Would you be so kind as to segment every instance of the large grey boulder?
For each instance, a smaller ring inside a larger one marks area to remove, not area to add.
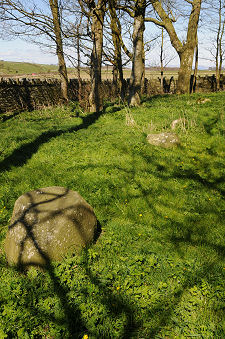
[[[164,133],[155,134],[151,134],[147,135],[147,141],[151,144],[156,146],[160,146],[166,148],[170,148],[179,145],[180,143],[179,139],[177,135],[173,133],[168,133],[162,132]]]
[[[50,261],[60,261],[69,252],[74,250],[78,251],[83,247],[92,242],[94,238],[97,226],[97,220],[92,207],[76,192],[62,187],[56,187],[55,186],[35,190],[22,195],[16,200],[11,221],[7,234],[5,242],[5,250],[7,259],[10,264],[25,266],[34,265],[42,266],[50,263]]]

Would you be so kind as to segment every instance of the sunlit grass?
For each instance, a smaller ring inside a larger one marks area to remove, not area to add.
[[[82,338],[83,334],[91,338],[179,338],[190,336],[198,336],[204,338],[221,338],[225,336],[225,294],[224,283],[225,269],[224,222],[225,218],[224,197],[225,188],[224,137],[224,93],[207,94],[211,101],[204,104],[196,103],[201,94],[190,96],[160,96],[144,101],[142,106],[131,111],[138,128],[125,125],[126,110],[122,105],[117,112],[108,104],[104,114],[99,117],[86,114],[78,118],[71,117],[71,107],[23,113],[1,124],[0,157],[1,164],[0,197],[1,239],[4,239],[15,200],[23,193],[33,189],[55,185],[64,186],[77,191],[92,205],[103,230],[97,242],[83,252],[81,257],[67,257],[63,263],[54,265],[54,271],[47,274],[33,270],[26,277],[7,267],[3,252],[1,252],[0,313],[0,337],[25,337]],[[146,141],[146,135],[151,132],[171,131],[171,122],[181,117],[187,122],[176,130],[182,145],[174,149],[164,149],[149,145]]]

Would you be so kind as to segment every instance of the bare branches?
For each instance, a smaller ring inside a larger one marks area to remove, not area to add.
[[[216,85],[218,91],[220,88],[220,80],[222,69],[222,65],[225,58],[225,33],[224,35],[225,29],[225,0],[219,0],[213,4],[210,11],[208,11],[208,32],[210,47],[207,48],[212,56],[212,61],[214,62],[216,74]],[[209,6],[211,5],[209,2]]]
[[[160,21],[154,18],[148,17],[146,17],[145,20],[145,22],[151,22],[157,25],[158,26],[166,28],[165,27],[165,22],[164,21]]]
[[[119,9],[127,13],[128,15],[129,13],[129,16],[133,18],[134,16],[134,12],[135,8],[131,6],[117,6],[117,9]]]
[[[173,23],[175,20],[174,16],[171,18],[169,14],[164,9],[160,1],[156,1],[152,0],[152,5],[155,11],[158,15],[161,20],[156,19],[152,18],[147,18],[144,20],[152,22],[159,26],[164,27],[167,31],[170,37],[171,43],[172,45],[176,50],[178,54],[182,52],[183,46],[177,35],[177,34],[173,25]]]
[[[4,16],[0,19],[4,21],[4,22],[8,22],[8,29],[11,34],[16,36],[20,35],[26,37],[33,36],[35,31],[39,32],[37,39],[41,35],[47,36],[55,42],[54,30],[53,25],[53,20],[49,15],[45,14],[40,10],[38,11],[37,7],[34,5],[29,9],[27,8],[19,1],[4,0],[2,7],[4,11]]]

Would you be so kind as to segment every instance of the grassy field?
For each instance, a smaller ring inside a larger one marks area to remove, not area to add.
[[[203,95],[211,100],[201,104],[196,103],[204,96],[198,94],[187,96],[159,96],[143,101],[142,106],[131,110],[138,127],[125,126],[125,118],[127,110],[124,106],[107,104],[102,115],[86,114],[74,119],[72,111],[73,106],[22,113],[1,123],[0,156],[0,277],[0,338],[167,338],[225,338],[225,206],[224,202],[225,186],[224,108],[225,92]],[[33,189],[55,185],[64,186],[77,191],[92,205],[102,228],[100,236],[95,244],[83,251],[81,256],[70,255],[61,263],[53,263],[52,270],[46,273],[31,269],[26,276],[7,266],[3,248],[4,240],[15,200],[22,194]],[[175,149],[164,149],[146,143],[146,134],[170,130],[171,121],[180,117],[187,119],[185,125],[178,127],[176,131],[181,141],[181,146]]]
[[[24,77],[28,76],[32,78],[49,77],[55,77],[59,78],[58,71],[58,66],[54,65],[35,64],[22,62],[14,62],[0,61],[0,77],[19,77],[24,76]],[[102,80],[108,79],[112,80],[112,67],[103,67],[102,72]],[[154,78],[160,77],[160,71],[146,69],[145,77],[149,79]],[[176,80],[178,75],[178,71],[170,70],[165,70],[164,74],[168,80],[172,75]],[[72,68],[68,68],[68,74],[69,78],[77,78],[77,73],[76,69]],[[215,71],[203,70],[199,70],[198,74],[202,76],[215,74]],[[82,69],[81,74],[82,79],[90,79],[88,69]],[[127,69],[124,69],[124,77],[125,79],[130,77],[131,70]]]
[[[53,65],[49,65],[35,64],[23,62],[16,62],[0,61],[0,76],[7,75],[7,76],[14,75],[22,75],[36,73],[36,74],[49,73],[57,73],[57,66]]]

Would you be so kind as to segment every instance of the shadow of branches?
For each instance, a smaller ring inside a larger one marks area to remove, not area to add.
[[[24,165],[32,156],[32,155],[36,153],[41,145],[47,142],[52,138],[59,136],[65,133],[70,133],[78,131],[82,129],[86,129],[93,124],[98,120],[102,113],[100,112],[98,113],[94,113],[87,115],[89,116],[82,117],[82,122],[80,125],[66,129],[63,129],[55,131],[49,131],[45,132],[38,136],[35,140],[25,144],[13,151],[13,153],[5,158],[4,160],[0,162],[0,170],[3,171],[9,170],[12,166],[18,167]]]
[[[126,211],[119,221],[128,219],[136,226],[140,223],[140,219],[136,215],[136,201],[141,200],[150,216],[147,222],[143,223],[143,228],[151,228],[158,234],[153,238],[149,237],[147,250],[149,253],[158,241],[164,248],[164,253],[158,255],[177,256],[181,262],[187,259],[187,247],[202,257],[200,264],[182,272],[182,279],[177,290],[166,292],[156,303],[150,302],[145,311],[150,319],[156,319],[155,323],[144,332],[142,338],[158,338],[160,331],[173,323],[174,312],[180,304],[187,290],[201,284],[202,280],[206,280],[216,287],[218,283],[217,279],[219,266],[224,259],[225,247],[219,238],[211,236],[216,226],[206,219],[208,213],[212,214],[216,223],[216,216],[223,213],[210,205],[195,198],[190,208],[187,201],[191,197],[186,193],[185,201],[186,205],[178,206],[171,203],[177,192],[173,186],[177,181],[182,180],[190,182],[195,186],[193,190],[207,189],[213,194],[214,189],[224,197],[224,192],[220,184],[224,182],[224,175],[214,180],[203,179],[194,167],[186,172],[170,163],[169,158],[164,152],[165,161],[162,165],[156,152],[144,151],[140,148],[126,147],[122,144],[115,143],[110,145],[119,151],[121,156],[130,154],[129,166],[125,166],[116,159],[111,159],[110,165],[100,161],[98,163],[88,164],[89,170],[96,171],[103,169],[106,174],[115,171],[121,185],[113,184],[109,174],[100,180],[104,191],[108,188],[115,215],[104,216],[107,221],[111,218],[119,218],[120,212],[115,206],[115,202],[125,198],[120,196],[123,189],[128,201],[135,201],[129,211]],[[97,288],[97,300],[107,308],[108,316],[114,319],[124,314],[120,338],[138,338],[145,326],[141,319],[136,317],[140,307],[138,302],[134,301],[133,296],[128,297],[124,291],[117,295],[101,279],[101,273],[95,274],[89,261],[88,250],[83,253],[85,259],[83,265],[87,278]],[[47,263],[47,269],[53,283],[55,292],[61,301],[71,338],[78,338],[80,333],[87,329],[87,325],[82,317],[79,306],[75,302],[71,305],[67,296],[69,290],[56,275],[50,260],[45,254],[39,251]],[[16,150],[14,154],[18,159],[13,159],[13,154],[2,162],[4,170],[10,168],[12,162],[14,166],[21,166],[35,152],[42,143],[47,141],[52,137],[68,132],[76,131],[82,128],[86,128],[99,118],[91,115],[90,120],[85,121],[79,126],[66,130],[44,133],[33,142]],[[76,170],[83,174],[86,168],[80,163],[76,163]],[[160,280],[166,281],[169,275],[165,275],[162,267]],[[204,256],[204,252],[209,249],[209,253],[213,253],[211,260]],[[82,294],[90,294],[84,283]],[[107,210],[101,200],[100,207],[105,214]],[[168,201],[157,198],[167,194],[169,197]],[[147,184],[139,178],[152,178]],[[18,157],[21,151],[26,151],[20,161]],[[181,221],[175,217],[177,211],[182,217]],[[31,232],[27,231],[33,243],[35,240]],[[126,254],[128,259],[134,255],[134,251]],[[148,277],[149,281],[154,272],[149,272]],[[166,221],[164,210],[169,211]],[[187,156],[184,149],[181,149],[182,155]],[[220,310],[214,309],[215,314],[219,314]],[[109,329],[108,338],[113,337]],[[151,185],[155,180],[157,185]],[[200,222],[204,218],[205,224]],[[168,150],[168,154],[174,151]],[[94,332],[89,334],[98,335]],[[142,281],[143,285],[148,283]],[[60,321],[54,318],[53,321]],[[137,242],[133,238],[133,243]],[[50,316],[46,312],[46,317]],[[125,237],[124,242],[128,241]],[[134,189],[130,189],[131,185]],[[144,247],[144,243],[140,245]]]
[[[41,237],[36,237],[36,227],[40,221],[45,224],[52,221],[55,215],[65,214],[65,207],[56,211],[48,210],[46,208],[48,204],[67,197],[69,190],[66,188],[62,194],[58,194],[50,192],[46,191],[36,190],[38,197],[44,193],[49,199],[44,198],[39,201],[33,198],[31,192],[26,193],[26,198],[28,199],[27,208],[22,208],[21,212],[16,214],[16,220],[14,217],[12,223],[9,227],[9,232],[18,232],[18,227],[22,237],[19,242],[19,249],[17,258],[14,257],[15,268],[22,273],[26,273],[29,268],[33,266],[48,273],[52,283],[54,292],[60,300],[63,312],[63,316],[59,319],[46,312],[44,314],[36,308],[28,306],[29,313],[39,315],[46,320],[50,320],[59,325],[66,324],[70,338],[80,338],[81,334],[87,330],[79,308],[76,304],[76,302],[71,304],[67,296],[70,290],[65,283],[63,284],[55,272],[55,268],[51,258],[43,245],[39,243]],[[129,338],[133,329],[138,327],[137,321],[135,321],[133,315],[135,311],[121,296],[116,295],[94,275],[92,273],[88,263],[88,252],[84,250],[85,260],[83,263],[87,277],[95,286],[99,288],[101,292],[99,297],[100,302],[104,304],[110,314],[118,318],[121,314],[125,314],[126,318],[126,324],[124,324],[124,332],[121,338]],[[84,232],[82,230],[82,226],[79,222],[79,220],[71,220],[82,238],[86,241]],[[34,260],[27,255],[30,253],[26,245],[29,241],[33,250],[37,252],[39,258]],[[100,235],[99,224],[93,241]],[[85,296],[85,285],[82,292]],[[67,219],[71,217],[66,213]],[[74,206],[69,206],[68,209],[72,208]],[[44,214],[44,216],[39,215]]]
[[[67,197],[69,190],[67,189],[61,194],[56,194],[45,192],[45,196],[49,196],[49,198],[42,201],[34,201],[33,196],[29,193],[25,194],[29,201],[27,208],[23,209],[22,213],[16,216],[16,220],[9,226],[9,232],[19,232],[22,236],[19,245],[18,257],[14,259],[16,266],[20,272],[26,272],[29,267],[34,266],[48,272],[53,285],[54,292],[58,297],[61,303],[64,315],[64,321],[67,325],[71,338],[78,336],[79,333],[85,330],[84,324],[81,318],[79,309],[73,305],[72,306],[68,303],[67,296],[68,290],[62,284],[59,278],[55,273],[51,258],[48,253],[48,249],[43,248],[43,244],[39,243],[42,238],[36,236],[35,229],[40,218],[39,215],[44,214],[45,218],[41,217],[42,222],[46,225],[54,219],[56,213],[59,215],[63,214],[65,217],[66,213],[65,209],[54,211],[48,211],[45,206],[48,206],[48,204]],[[82,226],[78,220],[71,220],[78,233],[79,233],[81,238],[86,238],[82,228]],[[29,260],[29,255],[32,251],[37,253],[35,261]],[[28,254],[26,244],[29,242],[30,247],[30,251]],[[68,206],[67,209],[73,208],[73,206]],[[40,196],[43,191],[38,191]],[[53,318],[52,320],[58,322],[58,320]],[[40,206],[44,207],[43,211]],[[50,316],[46,314],[46,318]],[[26,247],[26,254],[24,255]],[[9,252],[12,249],[8,249]],[[32,213],[32,218],[30,217]]]

